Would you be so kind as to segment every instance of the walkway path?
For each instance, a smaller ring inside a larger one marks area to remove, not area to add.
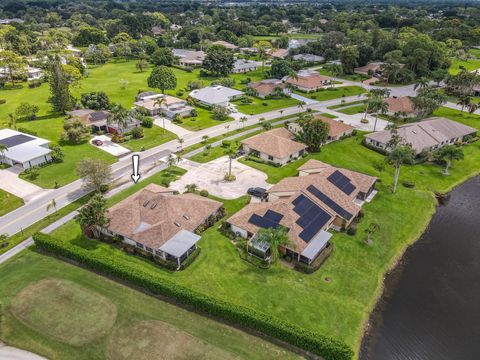
[[[193,132],[184,128],[173,123],[170,119],[159,117],[158,116],[154,118],[154,124],[162,129],[165,125],[165,129],[175,134],[180,138],[182,138],[186,135],[190,134]]]
[[[0,342],[0,359],[11,360],[48,360],[45,358],[30,352],[20,349],[13,347],[8,346]]]
[[[44,189],[20,178],[19,178],[18,174],[20,170],[13,167],[1,170],[0,171],[0,188],[16,196],[22,198],[26,202],[34,200],[43,196],[51,190]]]
[[[305,97],[296,93],[291,93],[290,96],[294,99],[304,102],[307,106],[308,105],[319,103],[319,101],[311,99],[307,97]]]

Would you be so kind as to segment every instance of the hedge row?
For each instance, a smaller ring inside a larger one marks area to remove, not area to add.
[[[146,272],[140,265],[119,262],[113,257],[104,256],[53,238],[43,233],[37,233],[32,237],[39,248],[51,253],[76,261],[95,271],[113,276],[138,286],[152,293],[159,294],[175,299],[182,303],[192,306],[197,309],[274,337],[300,348],[321,356],[328,360],[346,360],[352,358],[353,352],[345,343],[300,327],[296,325],[246,307],[223,301],[189,289],[154,274]]]

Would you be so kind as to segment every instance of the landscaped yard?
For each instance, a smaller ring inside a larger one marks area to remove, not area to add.
[[[146,150],[167,142],[175,139],[178,137],[173,133],[154,125],[152,128],[143,128],[144,132],[144,137],[140,139],[133,139],[121,144],[123,146],[135,152],[140,151],[143,149]]]
[[[480,69],[480,59],[469,59],[467,60],[453,59],[449,71],[450,74],[457,74],[460,70],[461,65],[464,68],[469,71],[473,71],[477,69]]]
[[[290,97],[287,97],[279,99],[264,99],[249,97],[253,102],[249,104],[244,104],[240,101],[234,102],[238,111],[245,114],[249,115],[253,115],[275,110],[291,107],[297,106],[301,103],[299,101]]]
[[[347,97],[361,94],[365,92],[364,88],[357,86],[345,86],[343,87],[327,88],[314,92],[309,93],[297,92],[299,94],[306,97],[319,101],[323,101],[330,100],[343,97]]]
[[[0,190],[0,216],[2,216],[7,213],[10,212],[24,204],[24,201],[20,198],[1,189]]]
[[[298,356],[252,335],[144,294],[80,268],[32,251],[24,251],[21,255],[0,266],[2,285],[0,289],[0,301],[2,305],[2,325],[0,329],[0,338],[9,345],[32,351],[50,359],[121,360],[133,359],[142,360],[162,358],[168,360],[193,358],[228,359],[294,359]],[[94,249],[94,243],[84,245]]]
[[[353,73],[355,74],[346,74],[335,76],[334,77],[352,81],[361,81],[369,79],[370,77],[365,75],[359,74]],[[317,70],[321,73],[320,74],[328,76],[333,76],[331,72],[324,68]]]
[[[337,110],[337,111],[344,114],[351,115],[364,112],[366,108],[366,105],[364,104],[360,104],[362,105],[358,105],[346,107]]]

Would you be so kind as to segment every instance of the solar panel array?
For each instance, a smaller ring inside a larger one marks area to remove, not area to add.
[[[327,179],[329,181],[333,184],[343,192],[348,195],[349,195],[357,188],[351,183],[350,179],[340,172],[340,171],[337,170],[331,174]]]
[[[8,149],[9,148],[34,140],[34,138],[33,137],[22,134],[17,134],[19,135],[14,135],[10,137],[1,139],[0,143],[6,145]]]
[[[303,230],[299,235],[301,239],[308,243],[323,227],[331,219],[331,215],[326,212],[317,205],[307,197],[302,194],[297,197],[292,203],[294,206],[294,212],[300,216],[296,222]]]
[[[353,215],[339,205],[326,195],[319,190],[318,190],[315,186],[311,185],[306,189],[338,214],[345,219],[350,220],[353,216]]]
[[[253,215],[249,218],[248,222],[256,226],[266,229],[272,228],[276,228],[280,226],[279,222],[274,221],[271,219],[257,215],[258,214],[251,214]]]
[[[279,223],[283,217],[283,215],[272,210],[268,210],[263,217],[274,222]]]

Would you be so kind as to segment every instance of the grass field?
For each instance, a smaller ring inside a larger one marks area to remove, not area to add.
[[[472,49],[471,50],[470,48],[469,53],[472,55],[478,58],[480,58],[480,49],[476,48]]]
[[[344,86],[346,87],[329,88],[331,87],[325,89],[314,92],[308,93],[296,92],[300,95],[319,101],[323,101],[330,100],[343,97],[347,97],[361,94],[365,92],[364,88],[357,86]]]
[[[357,105],[343,108],[336,110],[339,112],[344,114],[351,115],[364,112],[366,107],[365,103],[360,105]]]
[[[184,359],[294,359],[299,357],[285,350],[239,330],[185,310],[56,259],[28,250],[0,267],[2,282],[0,289],[0,301],[2,305],[2,325],[0,329],[0,337],[5,343],[37,353],[50,359],[107,360],[131,359],[144,360],[161,358],[167,360]]]
[[[453,59],[449,71],[450,74],[456,74],[460,71],[460,67],[464,67],[465,69],[469,71],[473,71],[477,69],[480,69],[480,59],[469,59],[467,60]]]
[[[23,199],[20,198],[1,189],[0,190],[0,216],[2,216],[7,213],[23,205],[24,203]]]
[[[140,139],[133,139],[127,142],[120,144],[123,146],[135,152],[142,150],[142,148],[146,150],[154,147],[177,138],[175,134],[155,125],[151,128],[143,128],[144,132],[144,137]]]
[[[301,101],[288,97],[277,99],[262,99],[250,97],[253,102],[250,104],[243,104],[240,102],[235,102],[237,108],[239,112],[249,115],[253,115],[284,108],[293,107],[299,105]]]

